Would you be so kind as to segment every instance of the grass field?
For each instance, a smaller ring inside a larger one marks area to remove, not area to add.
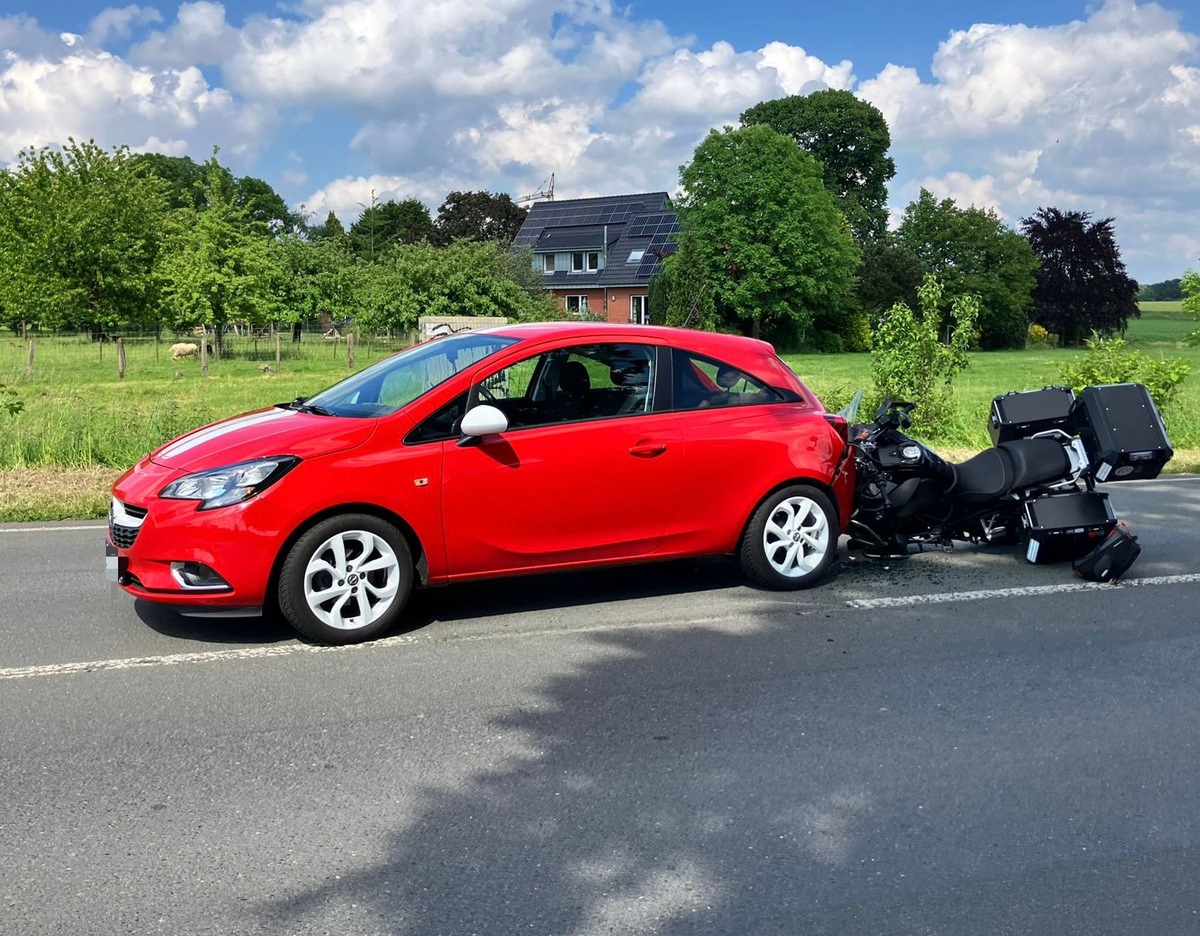
[[[203,378],[198,360],[171,361],[170,342],[128,341],[126,377],[118,379],[116,347],[82,338],[37,341],[32,376],[27,373],[28,344],[14,338],[0,340],[0,382],[15,391],[23,410],[10,416],[0,407],[0,521],[101,516],[107,508],[107,487],[113,478],[150,449],[186,431],[225,416],[311,394],[349,373],[346,343],[326,343],[310,336],[298,348],[285,341],[280,366],[276,369],[274,343],[235,338],[223,360],[210,362],[209,377]],[[1043,349],[973,354],[970,368],[955,380],[957,412],[953,428],[943,437],[929,440],[956,456],[988,446],[986,419],[992,397],[1003,392],[1060,383],[1059,366],[1079,354],[1077,350]],[[1184,384],[1180,402],[1164,415],[1178,454],[1170,468],[1193,471],[1200,468],[1200,347],[1184,347],[1182,338],[1199,326],[1174,303],[1146,303],[1142,318],[1132,322],[1127,337],[1135,347],[1155,356],[1184,357],[1192,363],[1192,374]],[[857,387],[870,387],[870,355],[787,355],[786,360],[832,409],[843,405]],[[392,343],[362,342],[355,350],[356,366],[361,367],[396,349]]]

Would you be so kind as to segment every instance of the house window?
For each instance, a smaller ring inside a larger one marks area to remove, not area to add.
[[[645,253],[644,249],[631,250],[626,263],[631,265],[640,263]]]
[[[546,274],[550,274],[556,272],[556,255],[551,253],[534,256],[534,269]]]
[[[600,254],[597,252],[576,252],[571,254],[572,260],[571,272],[577,273],[586,272],[594,272],[600,269]]]
[[[631,304],[630,309],[630,322],[638,324],[648,324],[648,295],[633,295],[630,300]]]
[[[567,295],[565,298],[565,307],[567,311],[575,314],[580,317],[586,316],[589,312],[588,297],[585,295]]]

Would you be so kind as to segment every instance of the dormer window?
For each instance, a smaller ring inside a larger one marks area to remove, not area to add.
[[[575,273],[590,272],[598,271],[600,267],[600,254],[597,252],[575,252],[571,254],[572,259],[571,272]]]

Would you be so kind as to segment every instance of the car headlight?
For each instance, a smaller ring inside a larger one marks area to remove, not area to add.
[[[162,498],[201,501],[198,509],[203,510],[227,506],[242,502],[276,482],[301,460],[294,456],[278,456],[255,460],[190,474],[168,484],[158,495]]]

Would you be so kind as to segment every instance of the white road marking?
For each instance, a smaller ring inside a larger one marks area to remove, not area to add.
[[[285,645],[198,652],[156,656],[31,666],[0,669],[0,680],[67,675],[107,671],[298,655],[347,652],[378,649],[428,642],[473,641],[515,639],[544,636],[560,636],[597,631],[628,630],[682,623],[690,627],[701,625],[715,626],[739,620],[738,616],[727,615],[688,619],[684,622],[634,621],[619,624],[609,623],[550,628],[533,631],[481,633],[449,637],[429,632],[402,635],[345,646],[326,646],[291,642]]]
[[[14,528],[0,528],[0,534],[14,534],[23,533],[46,532],[82,531],[91,530],[107,530],[107,525],[90,525],[86,526],[34,526]]]
[[[419,638],[403,635],[368,643],[339,647],[298,644],[176,654],[169,655],[32,666],[0,669],[0,680],[142,668],[285,656],[307,653],[324,653],[376,647],[384,647],[415,642]]]
[[[949,593],[909,595],[909,596],[851,600],[846,602],[847,606],[856,609],[874,609],[981,600],[997,598],[1020,597],[1075,592],[1091,590],[1180,584],[1200,582],[1200,573],[1121,580],[1116,583],[1077,582],[1043,586],[1020,587]]]

